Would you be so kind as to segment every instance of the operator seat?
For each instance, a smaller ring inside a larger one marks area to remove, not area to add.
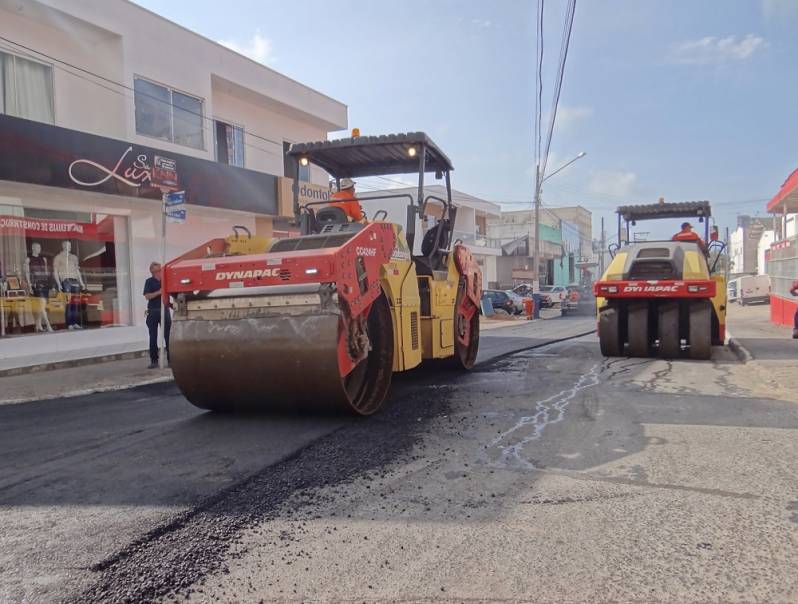
[[[432,275],[434,271],[443,269],[442,262],[443,253],[439,247],[446,244],[449,239],[449,232],[451,225],[449,219],[444,219],[428,230],[422,239],[421,250],[421,255],[414,258],[418,274]]]
[[[348,217],[342,208],[338,207],[324,207],[316,212],[316,222],[320,228],[328,224],[345,224],[349,222]]]

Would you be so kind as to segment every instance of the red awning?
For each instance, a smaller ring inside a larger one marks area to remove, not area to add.
[[[784,182],[779,191],[767,205],[768,212],[783,213],[798,213],[798,168],[790,174],[790,175]]]

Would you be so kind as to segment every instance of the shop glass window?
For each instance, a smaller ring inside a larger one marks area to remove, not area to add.
[[[175,91],[167,87],[139,78],[134,79],[136,132],[140,134],[168,141],[173,143],[198,149],[204,149],[202,103],[201,99]]]
[[[57,331],[74,331],[131,324],[129,255],[126,217],[103,214],[53,211],[17,206],[0,206],[0,338],[17,337]]]
[[[242,127],[216,120],[214,123],[215,145],[215,157],[217,162],[244,168],[244,131]]]
[[[199,99],[177,92],[172,91],[173,109],[174,137],[174,143],[198,149],[203,149],[203,129],[202,104]]]
[[[52,68],[47,65],[0,51],[0,112],[17,117],[53,124],[54,120],[53,85],[53,79]]]

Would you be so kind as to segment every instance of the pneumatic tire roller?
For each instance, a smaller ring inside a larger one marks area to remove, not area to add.
[[[701,243],[689,241],[652,241],[634,243],[617,248],[612,261],[600,280],[594,283],[597,306],[598,333],[601,352],[604,356],[657,357],[673,359],[685,355],[692,359],[705,360],[711,358],[712,345],[722,345],[725,338],[726,292],[724,276],[715,270],[723,258],[724,244],[713,241],[708,247]],[[644,219],[667,217],[697,216],[709,220],[709,206],[708,202],[690,202],[681,204],[660,204],[619,208],[619,231],[621,216],[627,219],[627,241],[629,223]]]

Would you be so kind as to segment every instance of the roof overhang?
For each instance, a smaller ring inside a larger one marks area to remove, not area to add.
[[[790,174],[790,175],[784,182],[779,191],[771,200],[767,206],[768,212],[777,213],[798,213],[798,168]]]
[[[292,144],[289,155],[303,157],[324,169],[336,178],[348,178],[395,174],[407,174],[419,171],[422,148],[426,154],[425,165],[425,172],[438,172],[451,171],[453,167],[449,159],[431,139],[423,132],[412,133],[353,137],[334,140]]]
[[[711,216],[711,209],[709,201],[691,201],[689,202],[675,202],[650,204],[619,207],[617,211],[626,221],[633,221],[655,219],[699,217],[706,217]]]

